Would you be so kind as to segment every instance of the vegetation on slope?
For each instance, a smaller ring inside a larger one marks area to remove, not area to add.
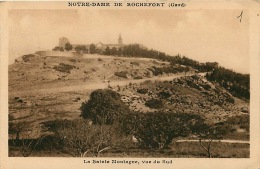
[[[120,151],[128,151],[133,147],[142,151],[142,149],[160,150],[164,151],[171,148],[173,142],[181,137],[186,137],[195,136],[199,139],[201,144],[197,144],[196,150],[201,146],[200,154],[207,155],[207,157],[216,157],[216,152],[214,149],[215,143],[212,141],[221,139],[235,127],[241,125],[246,128],[245,124],[249,122],[240,117],[230,118],[226,122],[218,123],[210,123],[204,118],[198,114],[174,112],[166,112],[160,111],[156,112],[144,113],[131,112],[127,106],[120,100],[121,98],[117,92],[106,89],[104,90],[97,90],[91,93],[89,101],[84,101],[81,107],[81,115],[83,119],[65,120],[56,120],[42,123],[42,130],[48,133],[38,138],[18,137],[17,136],[24,136],[25,129],[21,129],[24,125],[17,123],[16,126],[21,126],[20,128],[12,127],[12,132],[8,133],[15,136],[14,139],[10,139],[10,143],[11,147],[15,147],[23,152],[23,156],[29,156],[37,152],[47,151],[58,152],[73,156],[101,156],[108,152]],[[161,97],[168,98],[167,93],[159,92]],[[138,142],[130,141],[134,137]],[[202,150],[206,148],[206,154]],[[174,154],[174,151],[169,152]]]
[[[229,106],[235,103],[235,99],[230,95],[207,84],[199,84],[201,79],[195,76],[168,82],[164,82],[156,85],[156,90],[149,91],[150,89],[144,88],[136,89],[139,94],[155,95],[155,98],[145,100],[146,106],[158,110],[157,112],[141,113],[131,112],[126,104],[121,101],[121,96],[117,93],[111,90],[97,90],[92,93],[89,100],[82,103],[80,108],[82,120],[58,120],[44,123],[44,125],[52,135],[45,136],[38,138],[25,138],[21,137],[25,125],[21,123],[10,123],[10,135],[15,135],[14,139],[10,139],[12,145],[22,149],[23,156],[27,156],[31,155],[32,151],[42,149],[44,143],[48,142],[55,146],[52,149],[75,156],[87,156],[88,152],[92,156],[99,156],[108,150],[119,151],[123,151],[127,147],[133,146],[133,142],[124,142],[124,146],[120,140],[129,140],[133,135],[138,141],[135,148],[143,149],[148,148],[153,150],[170,148],[174,140],[180,137],[185,137],[196,136],[200,141],[201,148],[205,149],[208,157],[221,157],[223,156],[213,154],[211,148],[213,144],[212,140],[217,139],[221,139],[228,134],[236,132],[239,129],[245,129],[248,133],[249,129],[249,115],[231,117],[218,123],[210,123],[202,116],[196,112],[189,113],[169,111],[165,109],[165,104],[185,107],[193,112],[197,106],[203,109],[217,105],[223,108],[227,105]],[[217,63],[209,63],[203,64],[185,57],[177,56],[173,57],[157,51],[142,48],[138,45],[129,45],[119,49],[114,48],[111,50],[107,49],[105,54],[133,57],[142,57],[153,58],[171,62],[171,66],[160,68],[154,66],[151,70],[155,76],[165,73],[175,73],[179,67],[175,67],[176,64],[187,65],[182,70],[187,72],[188,66],[201,71],[212,72],[207,74],[207,79],[212,82],[216,82],[222,86],[236,97],[243,97],[249,99],[249,75],[243,75],[217,66]],[[175,87],[177,86],[189,93],[194,92],[199,96],[207,97],[207,99],[195,102],[188,100],[188,95],[183,97],[181,93],[176,92]],[[77,67],[67,64],[62,63],[53,68],[57,71],[67,73],[71,70]],[[116,72],[116,76],[126,77],[126,72]],[[30,61],[31,56],[26,56],[24,60],[26,62]],[[131,62],[130,64],[136,66],[140,66],[138,62]],[[74,64],[77,60],[69,60]],[[211,109],[207,109],[207,113],[211,113]],[[206,147],[203,143],[207,142]],[[176,86],[171,84],[177,84]]]
[[[182,57],[179,55],[175,56],[171,56],[164,53],[152,49],[150,50],[144,48],[137,44],[127,45],[121,48],[117,49],[113,49],[114,52],[108,52],[109,50],[105,50],[104,55],[114,55],[128,57],[140,57],[157,59],[170,62],[174,65],[178,64],[183,65],[189,66],[201,72],[212,72],[207,74],[208,80],[218,82],[222,86],[232,93],[235,97],[243,97],[249,100],[250,94],[249,74],[243,74],[235,72],[229,69],[226,69],[222,67],[219,67],[217,62],[200,63],[197,61],[188,58],[184,56]],[[178,70],[181,68],[177,68],[173,66],[171,67],[158,68],[154,67],[151,69],[154,75],[158,75],[164,73],[173,73],[187,71],[187,68],[183,68],[182,70]]]
[[[249,74],[245,74],[237,73],[233,71],[222,67],[217,67],[219,68],[215,68],[212,72],[207,74],[207,76],[206,76],[208,80],[217,82],[235,96],[240,98],[242,97],[248,99],[250,98],[250,79]]]

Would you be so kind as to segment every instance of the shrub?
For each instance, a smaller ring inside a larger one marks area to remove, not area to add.
[[[162,91],[158,93],[159,97],[164,98],[165,99],[170,97],[172,95],[170,93],[165,91]]]
[[[200,86],[197,84],[191,81],[187,81],[188,86],[189,86],[196,89],[200,90]]]
[[[35,55],[31,54],[27,54],[29,55],[23,55],[22,58],[24,62],[28,62],[30,59],[31,58],[35,57]]]
[[[138,76],[134,77],[134,79],[143,79],[143,77],[141,76]]]
[[[147,101],[146,101],[145,105],[150,108],[158,109],[163,108],[163,102],[160,100],[156,99],[152,99]]]
[[[140,65],[140,63],[133,61],[135,62],[130,62],[130,64],[138,66]]]
[[[23,100],[21,99],[17,99],[17,102],[22,103],[23,103]]]
[[[147,88],[140,88],[142,89],[138,89],[137,92],[141,94],[145,94],[149,91],[148,90]]]
[[[56,69],[54,70],[59,71],[65,73],[70,73],[70,72],[73,68],[77,68],[76,67],[68,64],[61,63],[57,66],[54,66],[53,69]]]
[[[227,125],[235,127],[233,126],[240,126],[238,127],[246,130],[249,131],[249,119],[250,121],[249,115],[236,115],[238,116],[229,117],[225,122]]]
[[[47,122],[43,125],[47,128],[47,130],[52,132],[57,139],[52,139],[57,142],[56,147],[63,152],[67,153],[73,156],[78,156],[83,157],[88,155],[98,157],[100,153],[112,148],[116,146],[120,146],[128,143],[130,139],[126,136],[120,135],[116,126],[106,125],[93,125],[89,123],[89,121],[81,119],[82,120],[59,120]]]
[[[20,139],[20,134],[21,136],[23,132],[24,133],[30,130],[30,123],[26,122],[17,122],[9,121],[8,128],[8,133],[11,139],[14,135],[15,137],[15,139],[16,141]],[[9,120],[11,120],[10,118]]]
[[[237,97],[243,97],[247,99],[250,99],[250,78],[249,74],[245,74],[237,73],[231,70],[223,68],[224,67],[216,67],[218,68],[214,68],[214,69],[211,73],[207,73],[206,77],[208,80],[217,82],[223,87],[227,90],[233,95]]]
[[[101,90],[103,89],[99,89],[92,92],[88,101],[83,102],[80,108],[81,112],[81,116],[85,119],[89,119],[93,121],[94,124],[112,124],[122,116],[122,114],[130,112],[129,107],[128,107],[122,102],[121,97],[117,92],[107,89]]]
[[[234,104],[235,102],[234,98],[230,97],[226,98],[226,101],[230,103]]]
[[[69,59],[69,61],[73,62],[77,62],[76,61],[75,59]]]
[[[115,75],[119,77],[126,78],[127,78],[127,72],[126,71],[123,71],[119,72],[115,72]]]
[[[135,136],[139,143],[141,147],[146,148],[158,149],[167,148],[174,138],[187,136],[191,133],[193,124],[199,121],[204,120],[198,115],[189,114],[181,113],[167,113],[159,112],[157,113],[144,113],[146,114],[138,113],[132,113],[126,114],[122,120],[122,124],[121,129],[127,134],[131,134]]]
[[[180,71],[180,70],[177,69],[177,68],[169,66],[165,67],[157,67],[154,66],[148,70],[151,70],[155,76],[160,75],[164,73],[168,74],[169,73],[176,73]]]
[[[207,84],[205,85],[200,85],[206,90],[210,90],[211,88],[211,86]]]

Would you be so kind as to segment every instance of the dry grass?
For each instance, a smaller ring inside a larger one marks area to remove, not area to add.
[[[200,146],[198,142],[179,142],[171,145],[170,149],[157,150],[145,149],[141,149],[136,147],[132,147],[127,149],[114,149],[103,153],[100,157],[121,157],[128,158],[126,157],[147,158],[160,158],[164,157],[171,158],[207,158],[207,154]],[[245,144],[235,143],[237,144],[214,142],[212,145],[212,154],[213,158],[249,158],[250,155],[249,150],[249,144]],[[34,151],[30,156],[39,157],[59,157],[70,156],[67,154],[65,154],[53,149],[52,151]],[[10,147],[9,156],[22,156],[19,153],[19,149],[14,147]]]

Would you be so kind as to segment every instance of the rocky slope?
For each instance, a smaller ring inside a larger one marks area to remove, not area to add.
[[[235,97],[216,83],[211,83],[207,81],[204,75],[197,74],[192,68],[186,69],[185,65],[176,65],[172,66],[169,62],[146,58],[129,58],[98,55],[72,55],[60,56],[38,52],[39,53],[23,56],[17,59],[15,63],[9,66],[9,112],[12,122],[18,123],[26,121],[33,128],[35,132],[41,130],[41,122],[57,119],[66,119],[79,118],[79,108],[82,102],[88,99],[91,92],[95,89],[108,87],[120,93],[122,101],[129,105],[132,110],[141,112],[158,111],[164,111],[183,112],[200,114],[213,122],[218,122],[223,121],[229,117],[242,114],[249,114],[249,102]],[[158,73],[158,70],[165,70],[169,73]],[[182,72],[183,67],[189,72]],[[173,71],[167,71],[174,68],[177,69]],[[85,86],[92,86],[90,89]]]

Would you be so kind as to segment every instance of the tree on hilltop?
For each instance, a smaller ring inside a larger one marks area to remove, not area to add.
[[[87,50],[86,46],[82,45],[78,46],[76,46],[75,49],[76,52],[79,53],[86,53],[87,51]]]
[[[89,50],[90,54],[92,54],[96,53],[96,46],[93,44],[91,44],[89,48],[90,52]]]
[[[111,54],[111,50],[110,50],[109,46],[107,46],[104,52],[104,55],[110,55]]]
[[[70,43],[66,43],[65,46],[65,50],[68,51],[69,51],[73,49],[72,45]]]

